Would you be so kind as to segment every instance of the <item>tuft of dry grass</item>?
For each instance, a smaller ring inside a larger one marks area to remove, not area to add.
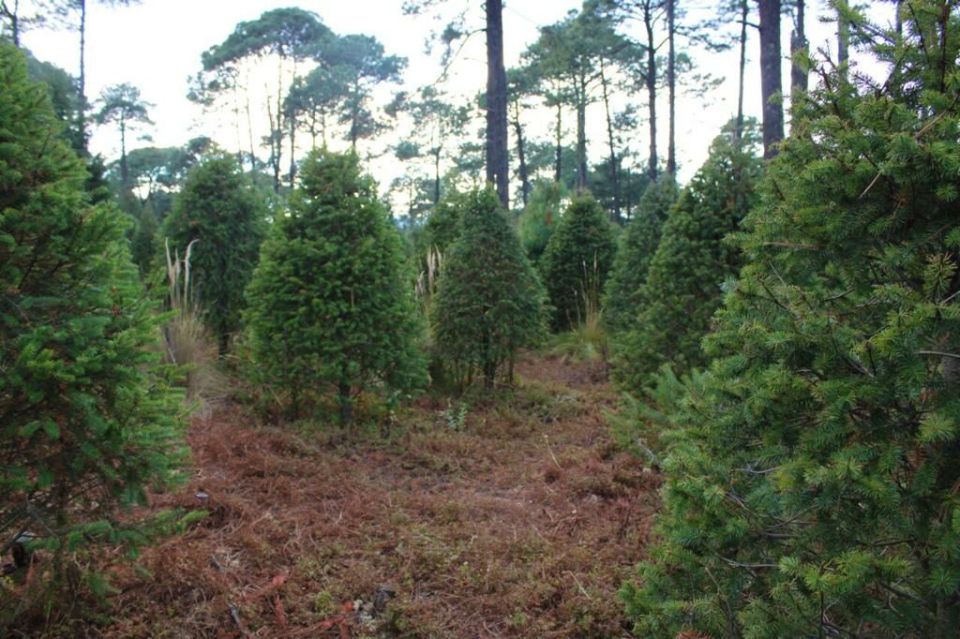
[[[165,242],[168,285],[168,303],[173,315],[163,329],[164,351],[167,362],[180,367],[184,375],[184,382],[189,400],[196,403],[197,409],[202,415],[209,417],[213,406],[227,396],[229,389],[228,381],[218,368],[218,349],[215,341],[202,320],[202,311],[191,292],[190,263],[191,251],[198,240],[192,240],[186,248],[182,259],[176,249],[171,253],[169,242]]]
[[[387,438],[371,436],[336,441],[313,434],[257,424],[236,406],[220,406],[208,420],[195,420],[189,436],[195,464],[194,479],[183,491],[153,497],[153,508],[205,508],[211,515],[186,534],[145,551],[139,571],[120,565],[115,570],[114,622],[102,632],[105,637],[434,637],[589,638],[630,636],[616,591],[645,551],[660,478],[611,445],[602,414],[616,405],[616,395],[586,367],[554,359],[529,358],[518,362],[519,385],[495,397],[472,400],[458,430],[445,425],[447,402],[427,397],[399,417],[402,425]]]

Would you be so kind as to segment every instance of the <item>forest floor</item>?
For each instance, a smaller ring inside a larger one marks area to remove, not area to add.
[[[113,581],[121,593],[113,597],[112,624],[103,629],[106,637],[200,638],[295,637],[551,638],[630,637],[617,591],[644,553],[658,499],[659,477],[612,444],[604,416],[616,408],[616,397],[601,366],[530,355],[517,365],[517,387],[500,390],[484,400],[423,399],[402,414],[389,435],[333,434],[328,430],[262,426],[236,406],[224,406],[193,422],[189,435],[195,472],[181,491],[155,497],[152,508],[205,508],[210,514],[184,534],[147,549],[138,563],[148,571],[120,568]]]

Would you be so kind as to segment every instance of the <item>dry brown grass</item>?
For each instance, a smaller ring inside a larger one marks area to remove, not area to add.
[[[105,637],[400,637],[473,638],[482,637],[629,637],[616,591],[645,550],[659,479],[610,444],[601,413],[614,407],[615,396],[589,369],[553,360],[529,360],[518,365],[521,389],[490,400],[473,401],[461,430],[449,428],[443,415],[447,402],[424,399],[403,418],[404,427],[388,439],[358,438],[339,443],[331,436],[254,425],[238,408],[222,407],[209,419],[196,419],[189,436],[196,468],[192,483],[179,493],[155,496],[154,508],[206,506],[211,515],[185,535],[148,550],[140,563],[150,574],[119,565],[114,582],[123,592],[113,598],[114,624],[104,629]]]

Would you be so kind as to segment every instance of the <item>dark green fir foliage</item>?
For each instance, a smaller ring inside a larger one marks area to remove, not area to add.
[[[463,208],[462,201],[462,195],[455,193],[450,193],[442,198],[430,213],[424,226],[425,231],[424,236],[425,252],[438,251],[441,255],[445,255],[449,246],[458,238],[460,231],[461,212]]]
[[[588,312],[597,312],[602,291],[615,254],[615,242],[612,228],[606,213],[595,199],[587,193],[575,196],[564,212],[548,242],[540,263],[540,268],[553,310],[552,326],[556,330],[566,330],[587,321]]]
[[[476,376],[482,376],[487,387],[491,387],[505,366],[508,378],[512,373],[512,364],[518,349],[535,344],[543,336],[545,293],[514,232],[501,209],[495,192],[489,189],[461,195],[461,237],[450,247],[434,302],[431,318],[434,338],[438,351],[447,361],[458,383],[466,387]]]
[[[562,201],[567,195],[565,187],[560,183],[552,181],[541,181],[536,184],[525,207],[518,220],[518,229],[522,245],[532,263],[537,265],[556,226],[559,221]]]
[[[746,219],[743,244],[748,261],[735,288],[728,295],[706,348],[716,359],[700,388],[693,388],[673,419],[659,541],[636,584],[623,589],[639,636],[673,638],[683,628],[716,637],[771,639],[786,637],[955,638],[960,627],[960,381],[960,311],[958,171],[960,167],[960,22],[947,2],[905,2],[903,35],[869,24],[870,47],[893,74],[876,85],[859,86],[823,69],[820,86],[794,118],[794,132],[769,170],[760,206]]]
[[[34,544],[56,551],[48,564],[56,583],[76,585],[75,580],[62,580],[67,554],[90,542],[135,542],[143,537],[129,520],[121,526],[111,519],[115,508],[145,502],[144,487],[172,480],[183,453],[178,396],[171,391],[155,356],[147,352],[160,339],[157,320],[143,296],[127,252],[122,214],[109,204],[93,205],[83,187],[87,172],[66,141],[42,87],[29,81],[23,56],[10,45],[0,44],[0,215],[0,547],[26,529],[39,537]],[[13,602],[21,612],[28,605],[18,597],[0,598],[0,636]]]
[[[197,240],[191,252],[191,288],[194,292],[205,322],[217,338],[221,355],[226,352],[230,338],[240,327],[245,288],[256,265],[265,230],[265,206],[254,188],[243,175],[235,160],[231,156],[210,157],[191,170],[181,191],[175,199],[164,228],[171,250],[183,255],[190,242]]]
[[[678,188],[674,177],[665,173],[660,179],[648,186],[640,200],[620,240],[610,277],[607,282],[604,293],[604,323],[612,332],[619,333],[631,328],[637,320],[642,306],[641,291],[645,283],[650,262],[659,244],[662,227],[671,208],[678,198]]]
[[[709,331],[711,317],[722,301],[722,284],[737,275],[743,261],[740,249],[724,238],[737,231],[743,218],[756,201],[756,189],[761,170],[760,160],[755,156],[755,136],[745,138],[739,146],[734,143],[729,129],[713,142],[708,160],[684,189],[664,225],[660,242],[650,262],[646,282],[637,295],[642,301],[636,323],[623,337],[617,348],[615,374],[624,388],[636,392],[644,388],[663,363],[669,363],[680,372],[703,364],[705,360],[700,347],[701,338]]]
[[[247,290],[249,322],[258,372],[276,389],[290,398],[292,413],[300,414],[304,396],[333,387],[339,399],[341,423],[351,422],[354,395],[375,385],[395,393],[415,390],[425,384],[425,365],[416,348],[420,330],[407,277],[402,239],[377,195],[373,181],[361,175],[356,155],[314,152],[305,160],[301,172],[301,185],[291,195],[288,211],[276,221],[262,248],[261,259]]]

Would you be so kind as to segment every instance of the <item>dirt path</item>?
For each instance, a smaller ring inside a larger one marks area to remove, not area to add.
[[[596,370],[555,360],[530,359],[518,365],[519,388],[475,403],[423,401],[402,417],[401,435],[335,444],[325,434],[255,427],[233,410],[223,410],[191,429],[196,476],[181,492],[156,499],[155,507],[198,507],[197,491],[209,494],[205,506],[212,514],[183,536],[149,549],[142,560],[152,578],[126,570],[117,581],[124,592],[115,598],[115,624],[107,629],[108,637],[465,637],[628,637],[617,590],[643,552],[656,505],[657,478],[611,445],[603,418],[616,398]]]

